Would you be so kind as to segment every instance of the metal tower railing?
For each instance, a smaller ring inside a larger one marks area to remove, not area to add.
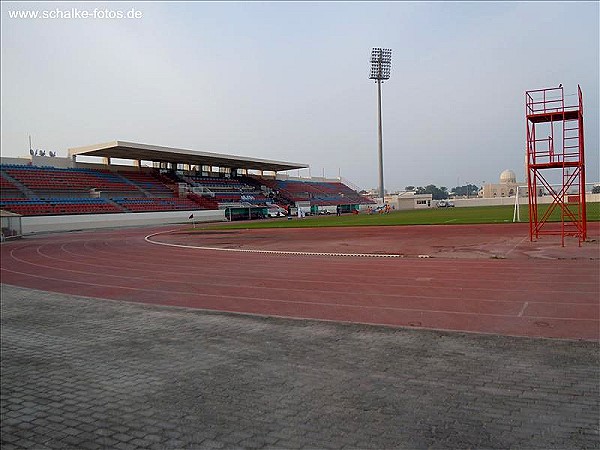
[[[577,102],[569,106],[565,104],[564,89],[561,84],[558,88],[551,88],[532,90],[525,93],[527,133],[527,169],[529,198],[530,240],[538,239],[540,235],[560,235],[563,247],[566,236],[578,237],[579,244],[587,238],[587,228],[585,196],[584,130],[583,125],[583,103],[581,90],[578,85]],[[537,198],[544,190],[554,198],[550,205],[538,206]],[[560,176],[559,189],[551,186]],[[558,213],[561,219],[556,222]],[[549,179],[554,176],[554,180]]]

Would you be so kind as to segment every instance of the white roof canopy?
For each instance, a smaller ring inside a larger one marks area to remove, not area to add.
[[[242,169],[248,169],[278,172],[309,167],[307,164],[253,158],[190,150],[119,141],[111,142],[67,149],[69,157],[88,156],[134,160],[183,164],[214,166]]]

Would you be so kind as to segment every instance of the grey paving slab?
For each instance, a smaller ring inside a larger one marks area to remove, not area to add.
[[[549,449],[599,448],[599,402],[600,360],[598,343],[509,337],[266,318],[116,302],[49,293],[2,285],[1,438],[3,448],[129,448],[396,448],[400,449],[485,448]]]

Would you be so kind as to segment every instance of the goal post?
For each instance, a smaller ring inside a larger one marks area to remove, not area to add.
[[[600,220],[600,192],[596,193],[593,192],[599,190],[600,182],[595,182],[591,183],[586,183],[585,187],[587,218],[588,221],[595,221]],[[517,186],[514,200],[513,217],[513,222],[529,221],[529,210],[528,212],[529,205],[528,186]],[[560,184],[550,184],[553,192],[549,192],[547,188],[539,188],[542,190],[538,194],[538,207],[546,207],[552,203],[554,196],[558,196],[563,186]],[[568,192],[563,194],[567,198],[574,195],[579,195],[576,193]]]
[[[516,189],[514,206],[513,215],[513,223],[515,222],[519,222],[521,221],[520,216],[520,205],[519,198],[521,193],[520,190],[521,189],[525,188],[521,186],[517,186]]]

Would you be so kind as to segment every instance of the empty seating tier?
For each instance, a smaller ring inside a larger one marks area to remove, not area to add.
[[[291,203],[308,200],[313,205],[332,205],[369,204],[374,202],[340,182],[281,180],[266,179],[249,175],[236,178],[222,178],[178,174],[179,180],[149,169],[112,171],[106,169],[41,167],[26,165],[0,165],[1,208],[25,215],[111,213],[215,209],[238,204],[265,206],[274,202]],[[193,188],[194,193],[190,192],[188,198],[180,198],[177,183],[186,182]]]
[[[130,212],[170,211],[177,210],[194,210],[203,209],[201,206],[193,201],[187,199],[173,198],[113,198],[112,200],[116,203]]]
[[[2,176],[0,176],[0,194],[2,198],[20,198],[24,197],[24,196],[18,187],[13,184],[13,183]]]
[[[199,187],[204,188],[212,194],[217,202],[222,204],[241,203],[246,203],[256,205],[265,205],[268,200],[257,185],[253,185],[239,178],[220,178],[196,176],[186,176],[182,178],[194,187]]]
[[[277,180],[269,183],[271,188],[279,191],[279,194],[286,198],[291,202],[304,201],[310,201],[312,205],[327,206],[353,204],[371,204],[376,203],[362,195],[340,182],[303,181],[287,180]]]
[[[0,200],[0,208],[12,212],[26,216],[49,215],[76,214],[94,214],[123,212],[121,209],[104,199],[98,198],[90,198],[86,199],[76,198],[62,198],[38,200],[13,198],[15,199],[4,198]]]
[[[151,173],[122,171],[124,172],[119,172],[119,175],[150,194],[155,197],[174,197],[174,192],[170,189],[161,181]]]
[[[124,192],[137,190],[135,186],[127,183],[111,172],[80,168],[72,169],[65,169],[50,167],[22,166],[5,166],[1,168],[9,175],[37,194],[58,191],[80,192],[95,189],[100,191],[117,192]]]
[[[129,171],[123,172],[115,172],[104,169],[90,169],[86,168],[70,169],[16,165],[0,165],[0,176],[2,192],[0,208],[26,216],[69,214],[84,214],[188,210],[217,209],[216,203],[197,201],[175,197],[174,191],[165,185],[158,173]],[[10,180],[16,179],[25,188],[24,192]]]

